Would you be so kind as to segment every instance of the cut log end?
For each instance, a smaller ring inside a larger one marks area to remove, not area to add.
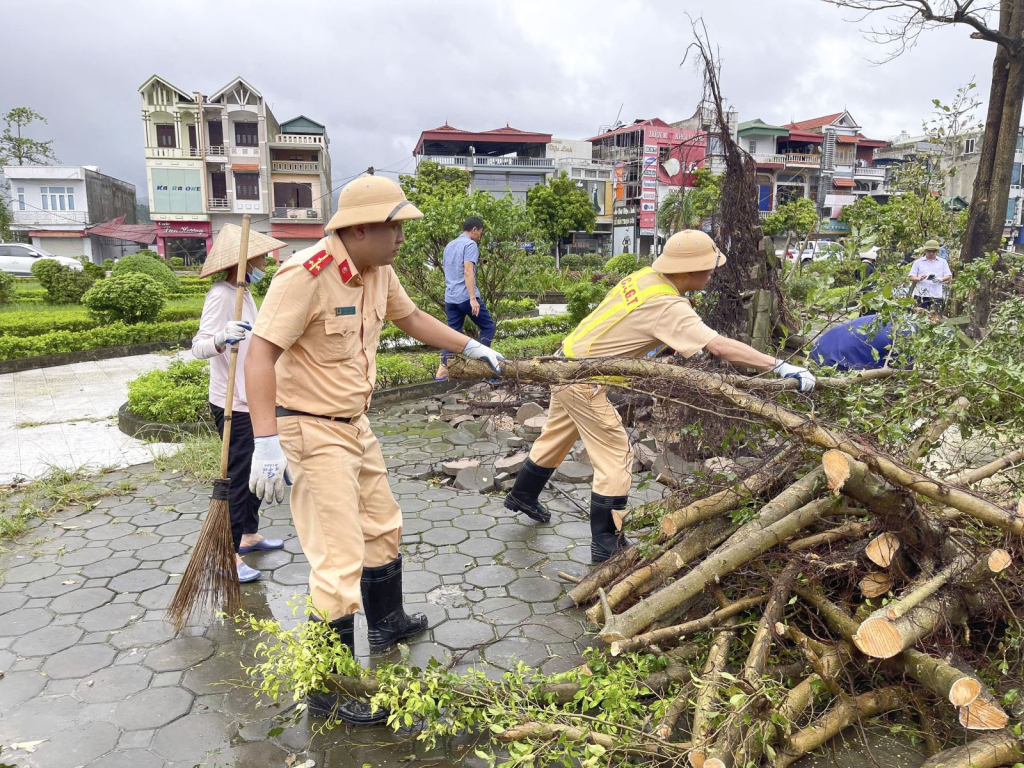
[[[870,599],[886,594],[891,590],[893,586],[891,577],[886,572],[870,572],[860,581],[859,586],[861,592],[865,598]]]
[[[688,755],[688,760],[691,768],[704,768],[707,764],[706,753],[700,750],[693,750]]]
[[[982,687],[979,681],[970,676],[966,676],[955,681],[950,688],[948,698],[951,704],[958,707],[966,707],[976,700],[981,693]]]
[[[860,626],[854,638],[855,644],[859,650],[869,656],[876,658],[891,658],[904,650],[905,641],[898,627],[892,622],[880,617],[868,617]]]
[[[992,701],[985,697],[979,697],[969,704],[960,708],[959,713],[959,723],[968,730],[997,730],[1005,727],[1008,722],[1008,715]]]
[[[727,768],[726,763],[722,760],[718,758],[712,758],[707,760],[703,764],[704,768]]]
[[[888,568],[895,556],[901,545],[899,538],[890,532],[885,532],[871,540],[865,549],[865,554],[868,559],[876,565],[883,568]]]
[[[671,515],[667,515],[661,519],[661,529],[663,534],[668,537],[674,536],[678,532],[678,527],[676,522]]]
[[[851,473],[849,456],[841,451],[835,450],[829,450],[822,455],[822,462],[828,482],[829,489],[834,492],[840,491],[849,478]]]
[[[988,562],[989,569],[994,573],[999,573],[1009,567],[1012,561],[1012,557],[1006,550],[1000,549],[996,549],[989,555]]]

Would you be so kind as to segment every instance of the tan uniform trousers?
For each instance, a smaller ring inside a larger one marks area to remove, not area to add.
[[[360,581],[363,567],[377,567],[398,558],[402,524],[401,511],[389,487],[384,459],[378,442],[364,415],[351,425],[308,417],[278,418],[280,441],[293,476],[291,511],[303,551],[311,565],[309,585],[313,605],[331,620],[355,613],[361,605]]]
[[[540,467],[555,468],[565,459],[578,438],[582,439],[594,469],[593,491],[600,495],[616,497],[628,495],[631,485],[632,450],[620,417],[607,398],[607,387],[588,384],[572,384],[551,388],[551,403],[546,423],[530,453],[530,459]]]

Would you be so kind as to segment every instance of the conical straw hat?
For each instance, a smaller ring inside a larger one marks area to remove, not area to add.
[[[242,230],[240,226],[233,224],[224,224],[215,240],[212,248],[206,259],[200,272],[200,277],[206,277],[219,272],[236,267],[239,259],[239,252]],[[272,252],[288,245],[283,242],[251,229],[250,230],[248,244],[248,252],[247,261]]]

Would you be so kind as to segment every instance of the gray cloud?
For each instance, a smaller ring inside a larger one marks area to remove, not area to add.
[[[987,94],[993,47],[970,39],[966,29],[943,29],[924,35],[918,48],[879,68],[867,61],[881,54],[840,11],[817,0],[717,0],[705,3],[650,0],[437,0],[427,3],[380,0],[344,3],[327,0],[222,2],[42,2],[5,4],[5,59],[12,67],[0,93],[0,110],[29,105],[50,119],[35,135],[51,139],[65,164],[97,164],[106,172],[137,184],[140,199],[146,196],[138,86],[154,72],[187,90],[210,93],[240,74],[264,94],[279,121],[303,113],[328,125],[336,184],[367,167],[412,170],[412,150],[420,131],[446,123],[475,130],[510,125],[573,139],[591,136],[621,113],[623,120],[659,116],[670,121],[691,115],[700,95],[700,80],[690,64],[679,67],[692,36],[687,14],[702,15],[721,54],[725,92],[742,120],[759,117],[772,123],[814,117],[848,108],[870,137],[886,139],[902,130],[919,131],[934,98],[950,99],[958,86],[975,75],[981,95]]]

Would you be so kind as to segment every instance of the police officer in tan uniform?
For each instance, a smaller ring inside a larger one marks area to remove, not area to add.
[[[704,289],[714,269],[727,260],[706,233],[689,229],[672,236],[653,265],[625,277],[563,342],[561,354],[569,358],[618,357],[642,358],[662,345],[688,358],[705,349],[725,361],[798,379],[800,392],[813,390],[816,378],[806,369],[772,358],[743,343],[722,337],[704,324],[682,293]],[[622,532],[631,481],[632,453],[627,435],[603,385],[575,384],[552,387],[548,419],[513,487],[504,500],[505,507],[543,523],[550,521],[550,513],[539,501],[539,495],[555,469],[564,459],[580,437],[595,468],[590,510],[592,562],[602,562],[629,544]]]
[[[364,175],[340,190],[337,212],[326,226],[327,236],[313,247],[295,254],[274,276],[254,329],[245,368],[255,445],[249,485],[260,498],[283,500],[285,485],[294,477],[290,506],[302,548],[311,565],[310,592],[313,604],[354,654],[354,615],[361,603],[367,617],[370,652],[381,652],[427,628],[424,615],[407,615],[402,606],[401,511],[390,490],[383,455],[365,415],[370,403],[376,372],[376,350],[383,321],[388,320],[410,336],[435,347],[461,350],[466,357],[485,360],[498,372],[502,356],[415,308],[391,266],[403,241],[403,221],[423,217],[395,182],[380,176]],[[351,724],[371,724],[386,719],[387,712],[371,713],[367,703],[330,694],[310,695],[308,711],[317,716],[335,716]]]

